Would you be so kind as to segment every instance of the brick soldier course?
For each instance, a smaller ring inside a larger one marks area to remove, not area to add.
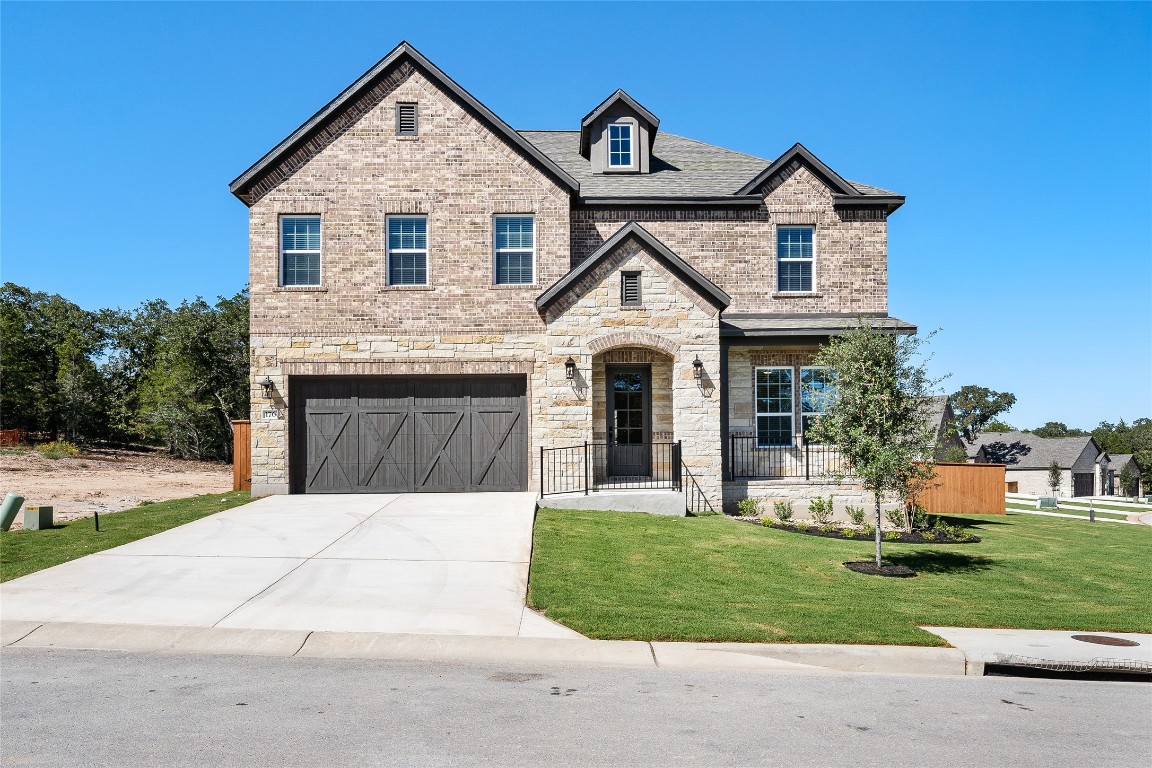
[[[291,468],[309,458],[293,454],[292,380],[305,377],[519,376],[526,382],[527,412],[525,486],[538,491],[538,450],[608,439],[605,366],[624,364],[650,366],[652,440],[682,442],[684,462],[715,509],[747,494],[806,496],[817,485],[800,481],[756,483],[726,481],[724,447],[729,431],[755,431],[754,370],[757,365],[804,365],[827,338],[864,318],[895,331],[914,331],[912,326],[887,316],[887,216],[904,201],[892,192],[844,180],[799,144],[772,162],[659,132],[653,116],[620,91],[587,117],[580,131],[515,131],[405,42],[230,185],[249,209],[252,383],[252,487],[254,495],[297,492]],[[385,253],[389,215],[427,216],[427,285],[389,285]],[[281,281],[280,220],[285,215],[320,216],[320,284],[286,287]],[[494,216],[519,213],[533,218],[535,251],[531,284],[497,285],[494,264]],[[777,291],[777,227],[811,226],[814,246],[812,291]],[[650,141],[651,163],[631,173],[594,172],[607,164],[606,120],[633,122],[633,139]],[[627,307],[621,300],[621,273],[639,273],[641,303]],[[416,104],[417,135],[398,135],[397,108]],[[565,362],[576,363],[575,375],[568,379]],[[693,375],[697,358],[704,376]]]

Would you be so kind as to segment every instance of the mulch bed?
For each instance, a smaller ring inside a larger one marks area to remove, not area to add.
[[[842,564],[848,569],[861,574],[903,578],[916,576],[916,572],[909,568],[883,561],[881,566],[877,567],[874,561],[850,561]]]
[[[924,531],[915,531],[911,533],[900,531],[899,538],[890,539],[885,535],[889,532],[882,532],[882,538],[885,543],[959,544],[977,543],[981,541],[980,537],[972,535],[964,539],[957,539],[946,536],[939,532],[933,532],[934,538],[928,539],[923,536]],[[826,531],[816,527],[810,527],[806,529],[797,528],[793,525],[776,522],[770,528],[777,530],[800,534],[852,541],[874,541],[874,534],[858,531],[852,536],[845,536],[842,527]],[[742,519],[739,521],[757,525],[763,525],[758,519]]]

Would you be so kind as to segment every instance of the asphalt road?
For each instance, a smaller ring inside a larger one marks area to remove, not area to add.
[[[0,656],[0,765],[43,766],[563,766],[1032,766],[1139,766],[1152,764],[1152,685],[1001,678],[964,678],[691,670],[485,665],[8,648]]]

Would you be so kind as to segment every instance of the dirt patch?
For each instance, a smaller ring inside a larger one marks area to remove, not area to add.
[[[0,457],[0,496],[11,491],[25,497],[24,506],[53,505],[56,521],[70,521],[133,508],[147,501],[161,501],[209,493],[228,492],[232,487],[232,470],[229,464],[180,460],[161,453],[109,450],[96,450],[73,457],[50,460],[33,451],[5,451]],[[12,529],[22,527],[22,512]]]

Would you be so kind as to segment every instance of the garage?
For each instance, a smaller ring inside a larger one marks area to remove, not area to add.
[[[291,488],[293,493],[364,493],[522,491],[527,489],[527,441],[526,378],[522,376],[496,376],[366,377],[293,377],[290,383],[290,446]]]
[[[1094,477],[1093,473],[1073,473],[1073,497],[1079,497],[1090,496],[1094,495]]]

